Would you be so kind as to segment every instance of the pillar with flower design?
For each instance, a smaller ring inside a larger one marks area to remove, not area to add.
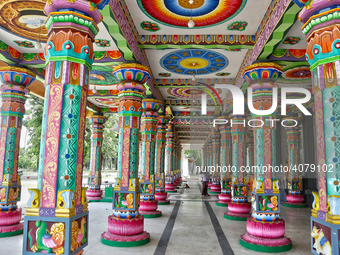
[[[147,218],[153,218],[162,216],[162,211],[157,210],[158,206],[158,202],[155,198],[155,176],[154,172],[155,166],[155,146],[157,130],[158,115],[158,111],[162,106],[162,101],[152,98],[145,98],[142,102],[142,106],[144,111],[142,115],[141,122],[142,150],[140,157],[142,158],[142,162],[140,180],[141,193],[140,200],[140,205],[139,210],[140,214]]]
[[[241,236],[240,242],[242,246],[252,250],[268,252],[281,252],[290,250],[292,247],[292,242],[289,238],[285,237],[285,221],[280,218],[280,195],[277,175],[274,169],[276,165],[276,105],[272,105],[276,100],[272,99],[277,96],[277,86],[274,82],[279,78],[282,73],[282,67],[276,63],[259,62],[244,68],[244,77],[249,82],[253,93],[248,94],[248,104],[253,107],[253,120],[251,123],[254,128],[254,135],[255,161],[256,171],[254,177],[254,181],[252,197],[252,215],[247,220],[247,233]]]
[[[46,3],[44,11],[48,15],[46,25],[49,37],[44,50],[46,62],[45,95],[38,176],[38,188],[29,190],[29,196],[24,224],[23,254],[32,253],[40,254],[53,253],[69,255],[83,252],[83,248],[88,244],[88,208],[86,196],[86,188],[82,188],[85,123],[87,100],[90,73],[94,59],[93,41],[99,30],[98,25],[102,20],[102,16],[96,4],[100,4],[101,9],[108,1],[102,3],[83,0],[68,1],[64,0],[53,0]],[[82,238],[75,239],[70,236],[71,230],[82,233]],[[48,243],[44,242],[42,238],[49,239]]]
[[[221,176],[221,192],[218,197],[219,201],[215,203],[218,206],[222,206],[227,207],[229,202],[231,201],[231,188],[232,184],[231,177],[231,173],[230,169],[232,157],[232,141],[230,124],[230,119],[226,116],[222,116],[218,118],[221,119],[226,120],[226,123],[219,125],[220,132],[221,136],[221,151],[222,149],[221,158],[221,169],[222,167]]]
[[[169,122],[168,128],[166,134],[166,138],[165,159],[165,172],[166,176],[165,185],[165,191],[169,193],[174,193],[178,192],[175,189],[176,186],[174,180],[175,182],[174,169],[174,153],[176,141],[175,140],[176,133],[175,133],[173,124]]]
[[[165,166],[165,153],[166,135],[166,131],[167,125],[170,119],[169,117],[165,116],[159,116],[158,119],[158,124],[156,137],[155,160],[156,182],[155,193],[155,197],[157,201],[158,199],[158,205],[165,205],[170,204],[170,200],[166,200],[167,198],[167,194],[165,191],[165,174],[164,170]]]
[[[247,139],[246,137],[247,145],[247,161],[248,171],[245,178],[245,182],[247,183],[249,192],[252,192],[252,190],[254,179],[254,174],[253,170],[254,162],[254,133],[253,128],[249,127],[248,126],[247,133]],[[248,118],[247,121],[248,121],[252,118]]]
[[[248,189],[247,185],[244,181],[245,173],[244,168],[246,165],[246,124],[245,126],[246,121],[245,116],[241,115],[232,115],[231,118],[232,126],[231,130],[232,146],[232,167],[231,165],[232,176],[231,201],[228,205],[228,211],[224,215],[225,218],[230,220],[245,221],[250,216],[251,204],[248,200]]]
[[[21,184],[20,177],[17,172],[18,168],[19,151],[22,122],[25,112],[25,103],[29,91],[28,86],[35,81],[35,74],[26,69],[12,66],[0,67],[0,79],[2,84],[0,88],[1,92],[1,100],[2,102],[0,110],[1,121],[0,138],[0,238],[22,234],[23,232],[23,224],[20,223],[22,215],[22,209],[16,205],[20,201],[21,189]]]
[[[307,44],[306,57],[309,64],[312,75],[312,84],[315,102],[316,132],[318,163],[315,171],[318,172],[318,192],[313,192],[314,199],[312,212],[311,223],[312,243],[318,243],[317,236],[329,232],[333,233],[328,239],[327,249],[333,249],[333,254],[338,252],[340,247],[339,241],[340,231],[340,180],[338,172],[340,161],[339,145],[340,133],[340,121],[338,117],[338,113],[340,109],[340,45],[340,28],[338,18],[339,11],[338,6],[340,4],[338,0],[333,1],[322,0],[318,1],[308,1],[299,14],[299,18],[304,24],[301,31],[307,36]],[[312,252],[317,253],[313,246]]]
[[[213,170],[212,175],[212,180],[211,191],[209,191],[213,194],[220,194],[221,190],[220,177],[221,170],[220,159],[220,152],[221,136],[218,125],[216,125],[212,130],[210,134],[210,136],[212,144],[212,164],[213,168],[211,169]]]
[[[107,119],[107,117],[100,115],[93,115],[87,119],[89,119],[91,123],[91,150],[90,169],[90,173],[88,179],[88,188],[86,192],[87,199],[93,202],[101,201],[102,197],[102,190],[100,189],[101,183],[101,178],[102,156],[102,147],[103,139],[104,125]]]
[[[288,166],[290,171],[288,181],[288,193],[286,196],[287,203],[283,203],[284,206],[298,208],[307,207],[307,205],[304,201],[303,186],[302,179],[300,175],[301,168],[300,157],[300,126],[302,122],[302,118],[298,117],[288,117],[283,119],[283,123],[286,127],[287,140],[288,148]],[[298,170],[300,166],[300,171]]]
[[[101,234],[101,242],[107,245],[121,247],[129,247],[143,245],[150,241],[150,234],[144,231],[144,216],[140,215],[138,210],[140,203],[140,188],[138,176],[138,163],[140,126],[142,111],[142,101],[144,97],[145,89],[144,84],[150,77],[150,72],[148,68],[142,65],[133,63],[119,64],[113,69],[113,73],[120,82],[118,86],[119,110],[119,132],[118,155],[118,163],[117,176],[114,183],[113,196],[113,214],[108,217],[108,231]]]

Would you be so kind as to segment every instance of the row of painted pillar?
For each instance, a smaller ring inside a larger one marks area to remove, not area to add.
[[[90,72],[94,58],[93,44],[95,36],[99,30],[97,24],[103,20],[98,8],[103,8],[109,1],[63,0],[55,0],[46,4],[45,11],[48,16],[46,26],[49,31],[49,38],[44,51],[46,62],[45,95],[38,174],[38,188],[29,189],[29,199],[27,205],[24,224],[20,223],[22,214],[16,203],[20,201],[21,189],[20,179],[17,173],[21,126],[25,109],[24,105],[29,91],[27,87],[35,80],[35,74],[22,67],[10,66],[0,68],[1,90],[2,94],[0,146],[0,238],[23,233],[23,254],[43,254],[47,253],[64,254],[81,254],[88,243],[88,233],[89,215],[85,188],[82,184],[85,123]],[[108,231],[102,234],[102,243],[114,246],[132,246],[141,245],[150,241],[150,235],[144,231],[144,218],[137,208],[147,211],[153,206],[158,194],[163,195],[164,200],[165,178],[163,161],[166,147],[172,148],[170,156],[172,165],[168,167],[167,174],[171,177],[170,184],[178,183],[180,179],[180,146],[177,140],[175,148],[169,144],[165,145],[166,124],[169,118],[156,114],[162,103],[157,100],[145,98],[145,83],[150,77],[149,69],[139,64],[122,64],[114,68],[113,73],[119,81],[119,134],[118,173],[113,192],[113,214],[108,217]],[[90,117],[92,123],[91,150],[91,165],[88,196],[95,199],[101,195],[100,187],[101,177],[101,147],[103,139],[103,125],[107,119],[101,115]],[[143,174],[138,179],[138,146],[140,134],[143,148]],[[62,6],[64,12],[58,12]]]

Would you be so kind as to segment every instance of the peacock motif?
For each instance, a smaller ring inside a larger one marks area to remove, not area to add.
[[[30,229],[28,235],[30,242],[30,248],[34,253],[38,252],[47,253],[54,253],[57,255],[64,254],[64,249],[65,231],[65,227],[64,223],[54,223],[51,227],[50,232],[47,228],[47,223],[43,221],[39,220],[35,224],[37,228],[35,237],[32,231],[34,229]]]
[[[71,229],[71,249],[72,253],[74,251],[87,241],[85,233],[86,232],[86,228],[85,225],[86,221],[85,217],[82,217],[80,227],[79,229],[78,223],[76,220],[72,222]]]

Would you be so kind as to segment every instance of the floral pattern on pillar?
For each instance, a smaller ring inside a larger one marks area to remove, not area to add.
[[[18,168],[18,163],[22,122],[25,112],[25,103],[29,91],[28,86],[35,81],[35,74],[24,68],[9,66],[4,67],[0,67],[0,79],[2,84],[0,88],[1,92],[1,100],[2,102],[0,110],[1,121],[0,132],[0,237],[4,237],[16,235],[23,233],[23,225],[21,222],[22,209],[17,206],[21,196],[21,184],[20,177],[17,172]]]
[[[90,173],[88,179],[88,188],[86,191],[86,195],[89,200],[102,200],[102,190],[100,189],[101,183],[102,158],[102,147],[103,139],[104,125],[107,119],[108,118],[101,115],[94,115],[87,119],[89,119],[91,123],[91,150],[90,169]]]
[[[112,246],[126,247],[142,245],[148,243],[150,239],[150,234],[144,231],[144,217],[140,215],[138,210],[140,202],[140,188],[138,174],[139,136],[142,111],[142,101],[144,97],[145,89],[144,84],[150,77],[150,72],[148,68],[139,64],[131,63],[117,65],[113,70],[113,73],[120,82],[118,86],[119,110],[119,131],[118,154],[118,164],[117,177],[114,182],[113,199],[113,214],[108,217],[108,231],[101,234],[102,243]]]

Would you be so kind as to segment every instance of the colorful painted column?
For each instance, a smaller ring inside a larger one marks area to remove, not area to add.
[[[224,217],[231,220],[244,221],[250,216],[251,204],[248,200],[248,186],[244,179],[245,175],[246,157],[246,121],[245,116],[241,115],[232,115],[231,118],[232,125],[231,129],[232,143],[232,164],[231,168],[232,174],[232,187],[231,192],[232,196],[231,201],[228,205],[228,209],[229,211],[224,214]]]
[[[155,198],[155,176],[154,172],[155,166],[155,148],[157,129],[158,115],[158,111],[162,106],[162,102],[156,99],[152,98],[145,98],[142,102],[142,106],[144,111],[142,117],[141,121],[142,149],[142,154],[140,155],[142,159],[142,167],[140,179],[140,184],[141,192],[139,212],[146,218],[154,218],[162,216],[162,211],[157,210],[158,206],[158,202]]]
[[[254,165],[254,129],[248,126],[247,133],[246,144],[247,142],[247,164],[249,172],[246,174],[245,179],[245,183],[249,184],[248,185],[248,189],[251,193],[252,191],[252,190],[254,179],[254,171],[253,173],[252,168]],[[251,118],[246,119],[249,121]]]
[[[101,115],[94,115],[89,118],[91,125],[91,150],[90,169],[90,173],[88,179],[88,188],[86,192],[87,199],[93,202],[99,202],[102,198],[102,190],[100,189],[101,183],[102,156],[102,146],[103,140],[104,124],[108,118]]]
[[[140,120],[142,113],[142,101],[144,97],[145,88],[143,84],[150,78],[150,72],[148,68],[139,64],[131,63],[117,65],[113,70],[113,73],[120,82],[118,86],[119,110],[119,132],[117,177],[115,180],[113,194],[113,214],[108,217],[108,231],[101,234],[101,242],[107,245],[121,247],[129,247],[143,245],[150,241],[150,234],[144,231],[144,217],[140,214],[138,210],[140,202],[140,189],[138,176],[139,132],[140,124]]]
[[[97,24],[101,22],[102,16],[97,8],[96,4],[90,1],[80,0],[69,1],[65,0],[54,0],[46,3],[45,12],[48,16],[46,21],[49,37],[44,52],[46,61],[45,96],[40,153],[38,176],[38,189],[29,189],[30,196],[27,205],[24,227],[23,254],[39,254],[52,253],[69,255],[82,253],[84,248],[88,243],[88,207],[85,193],[87,188],[82,188],[83,168],[84,140],[87,97],[90,73],[94,58],[93,44],[95,37],[99,30]]]
[[[166,139],[165,158],[165,170],[166,178],[165,187],[165,191],[169,193],[174,193],[178,192],[175,189],[176,185],[174,183],[174,174],[173,163],[174,159],[175,139],[175,135],[174,128],[172,123],[169,123],[166,135]]]
[[[212,143],[212,163],[213,169],[212,178],[211,193],[214,194],[220,194],[221,190],[220,173],[221,175],[220,155],[221,136],[218,125],[217,125],[212,129],[212,133],[210,133],[210,135]]]
[[[221,192],[218,197],[219,201],[215,203],[218,206],[222,206],[227,207],[229,202],[231,201],[231,189],[232,185],[231,176],[231,171],[230,171],[232,156],[232,141],[230,124],[230,120],[227,116],[223,116],[218,118],[228,120],[227,124],[223,124],[219,125],[220,132],[221,136],[221,147],[222,151],[221,156],[221,165],[222,169],[221,176]]]
[[[304,202],[303,186],[302,179],[300,175],[300,171],[302,170],[300,162],[300,126],[302,122],[302,118],[296,117],[288,117],[283,119],[283,123],[286,127],[287,140],[288,148],[288,166],[290,170],[288,182],[288,193],[286,196],[287,202],[282,204],[285,206],[290,207],[300,208],[309,206]]]
[[[208,192],[209,191],[211,190],[212,180],[212,168],[211,170],[212,162],[212,140],[209,134],[207,140],[206,138],[207,150],[207,170],[209,173]]]
[[[18,168],[18,162],[22,122],[25,112],[25,103],[29,91],[28,86],[35,81],[35,74],[26,69],[12,66],[0,67],[0,79],[2,84],[0,88],[1,92],[1,100],[2,102],[0,110],[1,123],[0,130],[0,238],[22,234],[24,225],[20,223],[22,215],[22,209],[16,205],[20,201],[21,187],[20,177],[17,172]]]
[[[254,129],[255,164],[256,168],[252,198],[252,216],[247,219],[247,233],[241,236],[240,244],[248,249],[265,252],[280,252],[290,250],[292,246],[292,241],[284,236],[285,232],[285,221],[280,218],[280,197],[278,182],[275,169],[276,165],[276,112],[269,115],[253,115],[253,119],[252,126],[256,126]],[[273,103],[274,91],[277,87],[274,83],[282,73],[282,67],[274,63],[259,62],[247,67],[244,72],[244,77],[250,84],[253,91],[252,96],[252,104],[256,110],[267,110],[271,108]]]
[[[301,31],[307,36],[307,47],[306,56],[311,68],[312,76],[313,90],[315,101],[316,135],[318,158],[318,164],[315,168],[318,175],[319,189],[318,193],[313,193],[314,199],[311,221],[311,240],[313,253],[338,254],[340,250],[339,244],[340,236],[340,177],[339,173],[340,155],[339,146],[340,132],[340,121],[338,117],[338,113],[340,109],[340,39],[339,10],[340,0],[331,1],[322,0],[318,1],[309,1],[299,14],[299,18],[304,24]]]
[[[159,116],[158,119],[158,124],[156,138],[155,160],[156,180],[155,197],[157,201],[158,199],[158,205],[165,205],[170,204],[170,202],[167,198],[167,194],[165,191],[165,175],[164,171],[165,165],[165,155],[166,135],[166,131],[167,125],[170,119],[169,117],[165,116]]]

